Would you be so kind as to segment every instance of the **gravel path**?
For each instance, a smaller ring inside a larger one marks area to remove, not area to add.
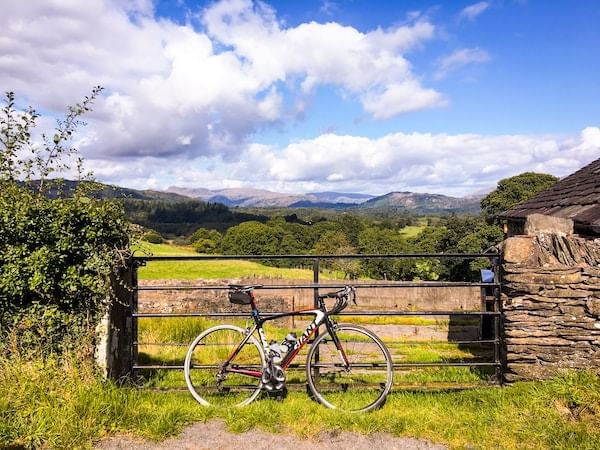
[[[290,449],[297,450],[344,450],[348,449],[369,450],[379,449],[426,450],[446,449],[446,446],[431,443],[420,439],[397,437],[382,433],[377,433],[369,436],[348,432],[333,432],[320,434],[317,438],[306,439],[284,434],[275,434],[257,430],[253,430],[238,434],[228,432],[223,421],[216,420],[205,423],[197,423],[186,428],[181,435],[156,443],[125,435],[118,435],[105,438],[93,448],[100,450],[141,450],[212,449],[233,449],[250,448],[254,450]]]

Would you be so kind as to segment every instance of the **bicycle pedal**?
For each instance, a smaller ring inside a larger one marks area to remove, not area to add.
[[[267,392],[267,397],[275,400],[280,402],[284,400],[287,397],[288,391],[287,387],[283,386],[281,390]]]

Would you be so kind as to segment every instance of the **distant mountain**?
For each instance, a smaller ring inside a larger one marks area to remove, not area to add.
[[[368,194],[349,193],[329,192],[318,192],[314,193],[310,193],[305,195],[317,202],[336,204],[344,203],[349,204],[359,204],[364,202],[375,197],[374,195]]]
[[[46,185],[47,189],[46,193],[50,198],[69,197],[75,193],[80,184],[85,184],[89,189],[86,195],[101,199],[118,199],[124,207],[126,217],[132,222],[157,231],[166,237],[187,236],[201,227],[224,231],[230,227],[246,221],[254,220],[264,222],[268,220],[267,216],[230,210],[226,205],[204,201],[175,193],[150,190],[139,190],[109,185],[97,182],[63,180],[59,181],[49,180]],[[29,184],[31,188],[36,189],[40,182],[35,180]]]
[[[287,207],[294,208],[311,208],[334,209],[344,209],[357,207],[357,203],[339,203],[323,202],[304,200],[302,200],[291,204]]]
[[[96,182],[85,181],[65,180],[48,180],[47,183],[48,188],[47,195],[52,198],[61,197],[68,197],[74,194],[80,184],[87,185],[91,188],[89,195],[95,198],[118,199],[145,200],[156,200],[168,202],[183,202],[190,201],[189,197],[175,193],[162,191],[150,190],[139,190]],[[39,182],[37,179],[30,182],[33,188],[37,189]],[[20,184],[25,185],[21,181]]]
[[[416,193],[410,192],[393,192],[370,199],[360,205],[358,209],[375,209],[398,210],[417,212],[422,213],[445,212],[478,212],[480,208],[480,196],[475,196],[460,198],[452,197],[439,194]]]
[[[259,189],[241,188],[234,188],[215,190],[211,190],[203,188],[185,188],[174,186],[167,188],[167,193],[178,194],[209,202],[220,203],[230,207],[280,207],[303,208],[350,209],[369,211],[385,210],[390,211],[403,211],[419,213],[431,213],[460,212],[475,213],[479,211],[481,195],[476,195],[460,198],[437,194],[405,192],[391,192],[385,195],[377,196],[366,194],[331,192],[319,192],[303,194],[288,194]]]
[[[338,208],[359,204],[374,197],[372,195],[351,193],[325,192],[302,194],[288,194],[259,189],[239,188],[234,188],[215,190],[211,190],[203,188],[185,188],[172,186],[167,189],[167,193],[175,193],[210,202],[220,203],[230,206],[255,207],[315,207]]]

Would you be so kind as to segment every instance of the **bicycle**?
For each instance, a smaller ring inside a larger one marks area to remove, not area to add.
[[[275,393],[283,397],[287,394],[286,370],[307,342],[317,335],[311,342],[307,357],[306,370],[309,394],[328,408],[358,412],[370,411],[383,405],[392,386],[393,371],[390,353],[384,343],[371,330],[352,324],[337,324],[332,317],[346,308],[350,299],[356,304],[356,289],[350,286],[317,297],[318,308],[274,314],[262,317],[255,301],[254,290],[258,285],[230,285],[228,296],[231,303],[251,306],[250,316],[255,324],[250,328],[243,328],[236,325],[217,325],[206,330],[196,337],[190,346],[186,356],[184,368],[186,383],[193,397],[202,405],[223,407],[244,406],[256,399],[261,392]],[[265,322],[281,318],[308,314],[316,316],[298,339],[292,332],[280,343],[274,341],[268,342],[262,326]],[[325,299],[336,299],[332,310],[327,310]],[[325,332],[317,333],[321,325],[325,325]]]

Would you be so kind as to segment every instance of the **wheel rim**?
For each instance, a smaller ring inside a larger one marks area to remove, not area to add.
[[[327,407],[348,411],[367,411],[381,405],[390,389],[392,381],[392,366],[388,351],[382,343],[366,330],[350,326],[340,326],[336,332],[350,365],[349,371],[342,366],[342,359],[331,337],[328,333],[322,336],[313,344],[308,357],[307,372],[310,387],[317,399]]]
[[[256,398],[261,389],[260,375],[258,378],[244,374],[221,371],[222,366],[245,336],[245,330],[232,326],[223,326],[206,331],[195,339],[188,351],[185,363],[185,376],[187,385],[195,399],[203,405],[224,408],[246,405]],[[264,365],[264,353],[255,338],[251,337],[241,350],[230,363],[229,367],[240,369],[262,372]]]

